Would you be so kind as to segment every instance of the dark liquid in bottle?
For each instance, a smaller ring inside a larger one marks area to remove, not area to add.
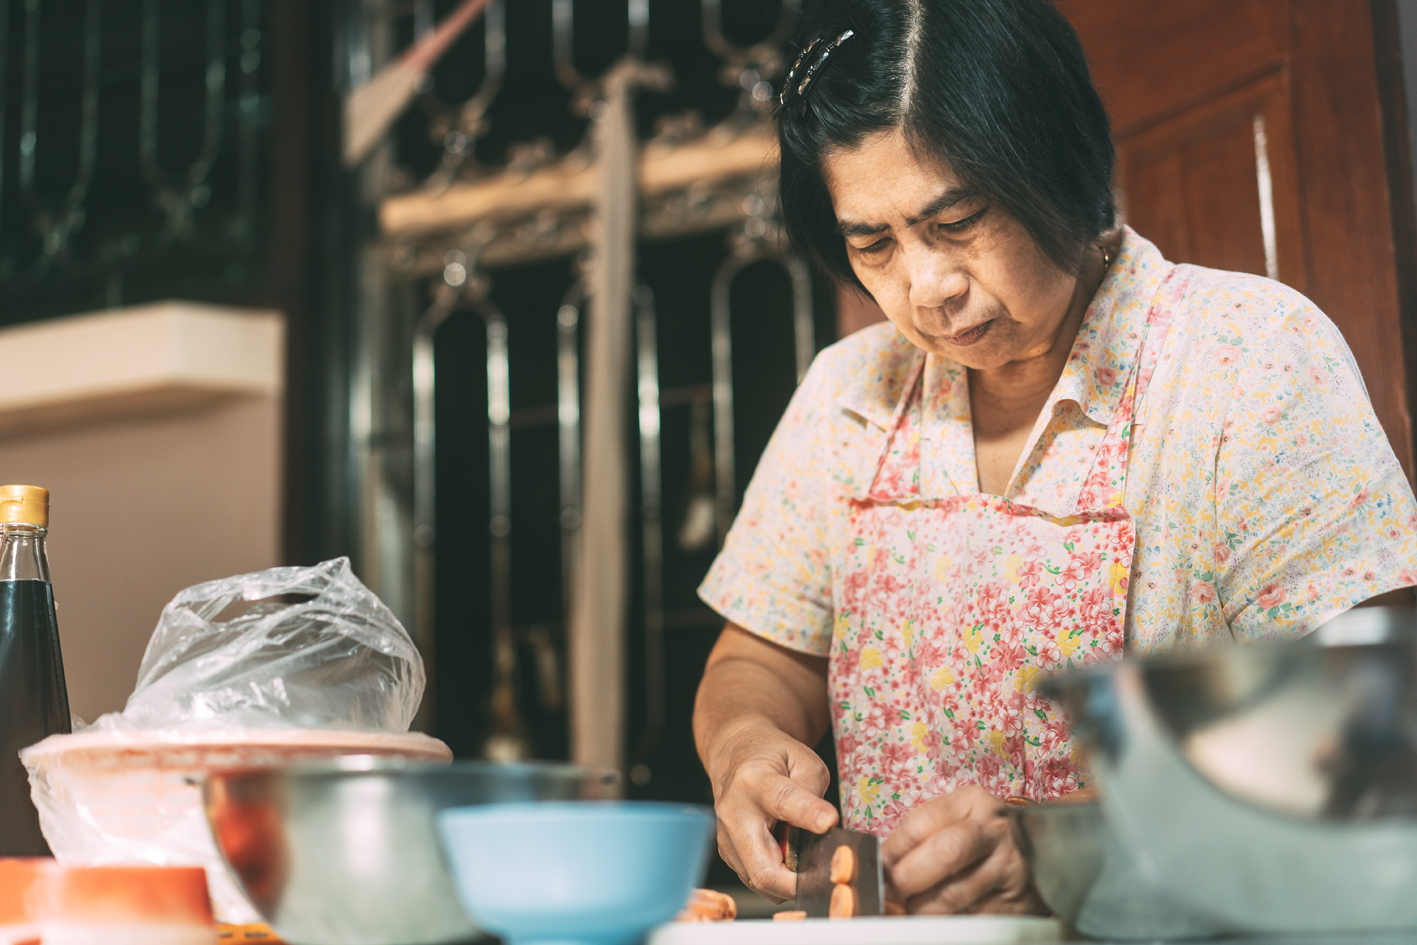
[[[0,581],[0,856],[47,856],[50,851],[40,831],[37,813],[31,801],[27,775],[16,753],[52,734],[70,732],[70,720],[51,584],[36,580]]]

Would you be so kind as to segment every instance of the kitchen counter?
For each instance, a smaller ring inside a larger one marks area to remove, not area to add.
[[[988,916],[873,918],[846,921],[817,919],[791,923],[751,920],[728,923],[681,924],[658,928],[646,945],[1005,945],[1038,945],[1053,941],[1092,942],[1096,940],[1070,936],[1062,925],[1047,919]],[[1183,940],[1210,945],[1417,945],[1417,930],[1404,933],[1363,933],[1265,936]],[[1138,941],[1102,940],[1098,945],[1140,945]]]

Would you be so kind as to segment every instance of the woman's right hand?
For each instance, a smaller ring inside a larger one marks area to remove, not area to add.
[[[779,821],[820,834],[837,823],[837,811],[823,797],[829,783],[829,770],[814,750],[768,723],[762,722],[743,727],[721,742],[709,774],[713,785],[720,855],[748,886],[776,903],[795,897],[796,874],[787,869],[773,831]]]
[[[828,729],[827,658],[790,650],[729,622],[709,657],[696,699],[694,726],[697,747],[713,787],[720,854],[750,888],[777,902],[795,897],[795,874],[787,870],[772,831],[779,821],[819,833],[837,822],[836,808],[821,798],[829,784],[829,771],[811,747]]]

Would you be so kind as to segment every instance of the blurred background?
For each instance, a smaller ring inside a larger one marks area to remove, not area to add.
[[[776,220],[771,112],[798,0],[491,0],[424,74],[402,58],[464,5],[452,0],[0,0],[0,479],[52,489],[51,553],[72,706],[84,719],[122,708],[160,608],[180,587],[229,574],[344,555],[413,631],[431,668],[421,725],[464,757],[520,755],[607,761],[625,769],[632,796],[708,801],[710,788],[695,755],[688,720],[698,676],[721,623],[694,595],[764,446],[813,352],[881,316],[869,301],[825,283],[782,252]],[[1410,103],[1417,102],[1417,0],[1058,0],[1082,36],[1120,141],[1119,192],[1126,219],[1172,259],[1270,275],[1307,293],[1339,324],[1357,355],[1382,422],[1409,474],[1417,280]],[[381,123],[379,91],[402,63],[408,102]],[[351,126],[373,131],[362,153],[350,154]],[[589,327],[599,315],[606,334],[597,348]]]

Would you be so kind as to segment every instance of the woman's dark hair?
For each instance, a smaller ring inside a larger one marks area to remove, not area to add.
[[[942,161],[964,185],[980,192],[1021,222],[1041,250],[1063,270],[1076,271],[1086,247],[1116,224],[1111,185],[1115,154],[1107,112],[1092,83],[1081,44],[1069,23],[1047,0],[825,0],[800,28],[797,48],[853,30],[856,35],[837,49],[816,75],[801,106],[792,100],[779,112],[780,195],[786,232],[796,251],[834,278],[860,285],[851,268],[823,175],[822,159],[837,149],[852,149],[874,134],[898,128],[922,158]]]

